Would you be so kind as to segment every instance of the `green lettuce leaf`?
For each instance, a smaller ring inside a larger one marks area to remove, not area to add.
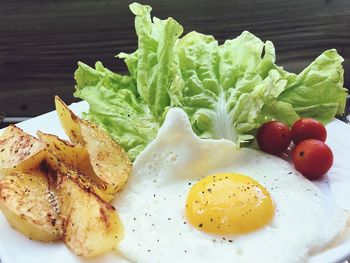
[[[165,111],[170,104],[170,99],[167,91],[170,87],[176,73],[175,62],[174,46],[177,39],[182,33],[182,28],[176,21],[171,18],[164,20],[156,18],[152,21],[150,17],[151,7],[135,3],[130,5],[130,9],[136,15],[135,22],[139,48],[135,53],[129,55],[124,53],[118,55],[124,58],[128,66],[131,76],[124,76],[114,73],[103,67],[100,62],[96,63],[96,70],[80,62],[74,76],[77,84],[75,95],[89,103],[89,113],[84,116],[102,127],[125,148],[132,160],[139,154],[156,135],[158,129],[163,121]]]
[[[91,105],[86,117],[104,128],[127,150],[132,160],[152,141],[163,121],[169,107],[182,107],[188,115],[195,133],[203,138],[230,139],[238,145],[252,140],[258,128],[264,123],[271,120],[279,120],[291,126],[299,117],[312,117],[326,124],[336,115],[344,112],[347,91],[343,86],[343,76],[342,59],[335,50],[327,50],[298,75],[287,71],[275,64],[276,55],[273,44],[269,41],[264,42],[246,30],[239,36],[220,45],[213,36],[201,34],[193,31],[180,38],[184,28],[171,18],[161,20],[157,18],[151,18],[151,7],[134,3],[129,6],[135,16],[135,27],[138,38],[138,49],[131,54],[121,53],[117,56],[125,61],[130,75],[123,76],[112,72],[105,68],[98,61],[95,70],[80,62],[75,77],[77,82],[75,96],[85,100]]]
[[[290,103],[299,115],[305,117],[309,117],[317,119],[325,124],[331,121],[337,114],[341,114],[344,112],[346,101],[347,91],[343,86],[343,79],[344,71],[342,66],[343,58],[339,55],[335,49],[331,49],[324,52],[313,62],[296,77],[289,81],[285,91],[279,96],[279,100],[285,102]]]
[[[287,81],[279,72],[278,68],[275,64],[275,51],[272,43],[268,41],[265,43],[250,33],[245,31],[235,39],[226,41],[223,45],[218,45],[217,41],[211,36],[204,35],[193,31],[180,39],[177,45],[177,50],[179,61],[180,84],[170,90],[174,106],[183,107],[189,116],[194,130],[198,135],[204,138],[223,138],[231,140],[239,144],[253,138],[254,131],[260,124],[257,119],[264,117],[260,115],[269,113],[269,118],[273,118],[271,109],[263,109],[265,105],[277,105],[284,111],[287,105],[277,104],[277,97],[286,89]],[[289,118],[295,120],[298,115],[283,113]]]
[[[136,15],[135,22],[135,27],[138,38],[138,48],[137,52],[129,56],[123,53],[119,56],[125,57],[128,62],[130,73],[134,75],[137,81],[137,89],[140,96],[149,107],[157,120],[161,122],[165,108],[170,105],[170,99],[168,94],[168,90],[175,77],[176,73],[175,61],[176,57],[173,51],[175,42],[183,32],[183,28],[173,19],[161,20],[155,17],[152,22],[150,15],[151,7],[134,3],[130,5],[131,11]]]
[[[147,145],[156,135],[159,125],[154,119],[154,117],[150,110],[137,93],[135,80],[129,76],[123,76],[113,73],[107,69],[99,62],[97,62],[94,69],[80,62],[79,66],[75,74],[76,83],[77,81],[75,96],[85,100],[89,103],[89,112],[86,117],[99,125],[103,128],[116,140],[124,147],[131,159],[134,159]]]

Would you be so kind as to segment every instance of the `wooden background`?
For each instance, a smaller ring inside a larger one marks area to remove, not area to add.
[[[10,1],[0,0],[0,112],[4,112],[9,117],[25,116],[30,117],[38,115],[53,109],[53,94],[59,94],[68,103],[73,102],[74,81],[73,74],[78,60],[93,65],[95,61],[100,60],[108,67],[115,71],[125,72],[125,65],[113,56],[122,51],[130,52],[136,49],[136,38],[133,25],[133,17],[128,8],[130,1],[112,0],[97,0],[76,1],[72,0]],[[184,26],[186,32],[193,30],[213,35],[221,41],[237,36],[242,30],[248,30],[265,40],[272,40],[276,48],[278,63],[297,73],[306,66],[323,51],[330,48],[336,48],[345,59],[345,85],[350,88],[350,0],[269,0],[265,1],[247,0],[215,1],[211,0],[197,1],[190,0],[182,1],[158,0],[156,1],[142,1],[153,5],[153,14],[161,18],[172,16]]]

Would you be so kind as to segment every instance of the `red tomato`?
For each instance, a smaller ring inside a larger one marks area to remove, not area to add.
[[[273,154],[278,155],[287,149],[290,144],[291,140],[291,136],[289,127],[285,124],[281,122],[275,121],[271,121],[266,123],[260,127],[257,133],[257,142],[261,150],[265,152]]]
[[[294,149],[292,153],[292,160],[296,169],[300,172],[306,177],[311,180],[317,179],[329,171],[333,163],[333,155],[331,149],[323,142],[318,140],[312,139],[308,139],[298,144]]]
[[[295,145],[307,139],[316,139],[324,142],[326,140],[327,136],[327,132],[325,128],[322,123],[321,123],[316,120],[309,118],[302,118],[295,122],[292,127],[291,130],[292,141],[293,141]]]

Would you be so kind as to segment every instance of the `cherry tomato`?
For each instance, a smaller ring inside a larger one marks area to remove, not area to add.
[[[281,122],[275,121],[271,121],[264,124],[258,129],[257,136],[257,142],[261,150],[265,152],[273,154],[278,155],[287,149],[290,144],[291,140],[291,135],[289,127],[285,124]]]
[[[295,122],[292,127],[291,130],[292,141],[293,141],[295,145],[307,139],[316,139],[325,142],[325,141],[327,137],[327,132],[323,124],[314,119],[310,118],[302,118]]]
[[[308,139],[303,141],[296,146],[293,150],[292,155],[292,160],[296,169],[309,179],[314,180],[319,178],[323,175],[328,172],[331,167],[333,163],[333,155],[331,149],[323,142],[319,140],[312,139]]]

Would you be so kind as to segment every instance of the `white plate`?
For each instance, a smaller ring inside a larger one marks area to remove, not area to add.
[[[98,258],[88,260],[77,257],[66,248],[63,243],[59,242],[52,244],[45,244],[40,242],[32,241],[28,239],[10,227],[3,215],[0,212],[0,263],[51,263],[104,262],[116,262],[113,252]],[[334,158],[334,164],[327,177],[316,183],[322,190],[340,206],[350,211],[350,126],[338,120],[333,120],[327,127],[328,134],[327,143],[333,150]],[[34,136],[38,130],[48,133],[55,134],[62,138],[67,138],[63,130],[60,125],[56,112],[51,112],[18,124],[18,126]],[[350,257],[350,233],[347,233],[342,241],[331,249],[312,257],[310,261],[314,263],[325,262],[341,262]],[[84,102],[79,102],[70,106],[75,113],[79,115],[84,111],[88,109],[88,105]]]

